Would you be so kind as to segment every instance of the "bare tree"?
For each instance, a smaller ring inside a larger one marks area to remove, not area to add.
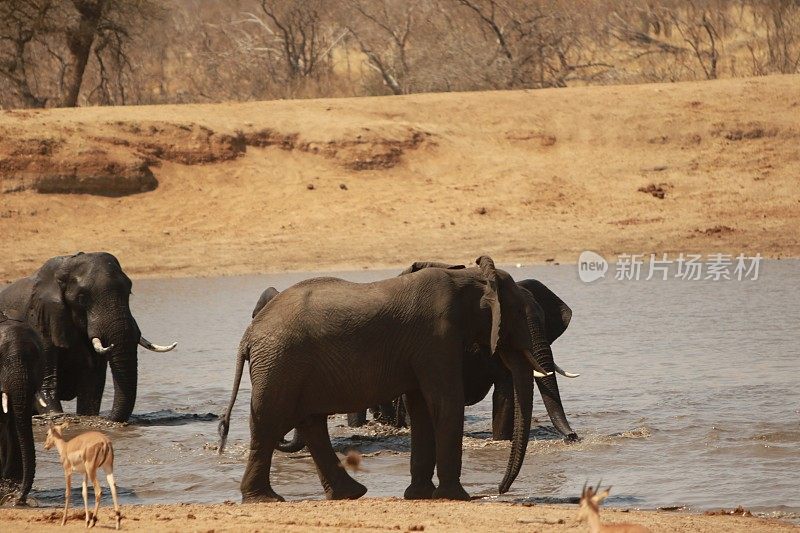
[[[44,107],[48,101],[46,97],[36,94],[32,85],[34,66],[31,61],[30,52],[34,40],[53,31],[50,22],[56,7],[51,0],[10,0],[0,3],[0,75],[13,93],[27,107]],[[8,105],[8,101],[4,98],[0,103]]]
[[[417,2],[412,1],[400,3],[389,0],[352,0],[349,4],[353,13],[352,20],[346,27],[357,43],[362,53],[366,56],[368,65],[378,73],[387,87],[395,94],[403,94],[410,91],[409,82],[411,70],[408,54],[409,41],[419,7]]]

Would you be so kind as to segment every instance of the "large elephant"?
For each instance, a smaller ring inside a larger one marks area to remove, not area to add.
[[[42,346],[39,336],[27,324],[22,316],[7,316],[0,311],[0,395],[2,399],[2,408],[0,412],[0,478],[20,483],[20,488],[17,500],[17,504],[24,504],[33,482],[36,462],[32,424],[32,412],[35,393],[41,382]]]
[[[406,393],[412,421],[411,483],[403,495],[410,499],[430,498],[469,499],[460,482],[464,409],[462,362],[465,347],[475,343],[488,346],[511,372],[515,396],[514,438],[505,475],[499,486],[500,494],[507,491],[521,468],[528,442],[531,417],[533,385],[530,373],[543,370],[537,361],[540,352],[551,353],[538,318],[528,312],[523,291],[506,272],[496,269],[490,257],[482,256],[477,261],[478,267],[454,270],[427,268],[411,274],[362,285],[334,278],[316,278],[299,283],[274,297],[248,327],[239,346],[237,369],[249,356],[251,384],[250,453],[241,484],[243,502],[282,501],[270,484],[270,467],[276,443],[292,428],[297,428],[309,448],[328,499],[358,498],[367,491],[341,468],[328,436],[327,414],[354,412]],[[220,452],[224,447],[237,390],[235,386],[227,414],[220,419]],[[440,486],[431,482],[436,467]]]
[[[62,413],[61,400],[77,399],[77,415],[99,415],[107,369],[110,365],[115,390],[113,404],[109,418],[115,421],[126,421],[132,412],[136,399],[138,362],[137,349],[139,345],[156,352],[170,351],[176,344],[165,346],[153,345],[143,337],[129,307],[132,282],[123,271],[117,258],[110,254],[101,252],[51,258],[39,270],[29,277],[18,280],[0,292],[0,310],[18,310],[24,314],[28,323],[43,339],[43,378],[39,399],[45,406],[41,412]]]
[[[493,399],[492,433],[495,440],[511,440],[513,436],[514,412],[514,393],[511,373],[498,359],[492,357],[487,347],[476,344],[466,350],[463,365],[463,374],[465,405],[474,405],[486,397],[490,389],[494,386]],[[566,329],[572,317],[572,310],[545,285],[533,278],[517,282],[519,286],[528,292],[523,292],[530,313],[538,317],[548,343],[552,344]],[[570,442],[578,441],[578,437],[569,424],[564,411],[555,374],[559,373],[567,377],[577,377],[556,365],[551,355],[542,355],[539,364],[553,375],[535,379],[553,426]],[[372,408],[375,418],[401,427],[409,424],[404,415],[404,403],[401,397]],[[465,266],[431,262],[416,262],[399,275],[406,275],[425,268],[461,269]],[[299,438],[300,434],[296,433],[290,442],[281,442],[278,447],[281,451],[292,452],[299,450],[303,445]],[[348,426],[362,426],[366,421],[366,410],[348,414]],[[261,296],[252,317],[278,293],[274,288],[268,288]]]

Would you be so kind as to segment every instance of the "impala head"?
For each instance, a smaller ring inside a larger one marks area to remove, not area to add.
[[[54,445],[55,447],[56,440],[63,440],[63,431],[70,425],[66,422],[55,426],[52,422],[48,424],[48,429],[44,446],[45,450],[50,450]]]
[[[584,485],[580,499],[580,506],[577,519],[579,523],[585,521],[592,515],[599,515],[599,506],[609,494],[611,486],[608,487],[602,491],[600,491],[600,484],[599,482],[596,489],[591,486]]]

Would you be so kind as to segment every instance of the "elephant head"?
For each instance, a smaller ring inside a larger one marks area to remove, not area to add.
[[[514,427],[511,450],[505,475],[498,489],[501,494],[506,492],[518,474],[523,462],[529,438],[533,396],[533,385],[531,374],[544,377],[547,373],[538,361],[550,353],[550,347],[542,333],[529,327],[529,315],[523,289],[519,287],[508,273],[496,269],[492,260],[485,255],[475,260],[487,284],[481,299],[481,307],[490,313],[487,319],[490,324],[488,330],[488,338],[479,339],[480,344],[488,345],[491,355],[499,358],[511,374],[514,393]]]
[[[123,271],[116,257],[107,253],[99,252],[52,258],[35,274],[27,318],[49,343],[56,347],[79,353],[96,354],[100,359],[89,356],[88,366],[99,366],[103,376],[106,362],[110,365],[115,391],[110,420],[126,421],[132,412],[136,400],[138,363],[137,354],[138,345],[157,352],[169,351],[176,346],[156,346],[143,338],[129,307],[132,282]],[[98,414],[102,392],[102,384],[93,398],[92,412],[78,414]]]
[[[0,312],[0,396],[2,396],[2,408],[0,415],[0,477],[20,481],[20,490],[17,503],[24,504],[31,488],[35,472],[35,452],[31,418],[34,395],[41,381],[41,356],[42,346],[38,335],[19,317],[11,318]]]
[[[572,318],[572,309],[542,283],[534,279],[526,279],[517,283],[526,304],[525,308],[527,327],[532,338],[538,339],[542,335],[549,346],[566,330]],[[551,375],[537,377],[536,382],[553,426],[571,442],[578,440],[578,436],[569,425],[561,399],[555,374],[559,373],[567,377],[577,377],[577,374],[572,374],[561,369],[554,361],[552,351],[542,350],[534,354],[539,365]],[[467,404],[476,403],[485,397],[492,383],[489,376],[475,375],[477,369],[488,372],[488,368],[479,361],[481,357],[486,357],[486,350],[479,347],[471,348],[466,355],[469,359],[470,367],[465,367],[465,389],[471,396],[467,397]],[[495,383],[496,392],[501,389],[500,394],[503,398],[503,406],[495,406],[499,419],[493,421],[494,438],[511,439],[514,435],[509,430],[513,418],[510,411],[505,415],[505,406],[511,404],[513,392],[509,389],[507,395],[504,391],[510,388],[504,378]],[[408,274],[426,268],[463,269],[465,265],[453,265],[428,261],[418,261],[405,270],[400,275]]]
[[[532,278],[518,282],[519,286],[523,288],[523,294],[527,303],[527,314],[529,326],[533,335],[539,330],[550,346],[566,329],[572,317],[572,311],[564,302],[542,283]],[[556,375],[558,373],[570,378],[579,376],[565,371],[556,364],[553,358],[552,352],[541,351],[537,357],[537,362],[551,375],[536,378],[536,382],[541,394],[549,416],[556,429],[564,435],[568,441],[577,441],[578,437],[569,424],[566,417],[560,396]]]

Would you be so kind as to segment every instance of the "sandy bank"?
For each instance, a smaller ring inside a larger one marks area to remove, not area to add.
[[[417,258],[469,262],[480,253],[489,253],[499,262],[574,262],[580,250],[591,249],[610,256],[623,252],[740,252],[775,257],[800,256],[800,151],[800,75],[707,82],[389,97],[199,105],[0,112],[0,191],[0,235],[0,281],[28,274],[53,255],[94,250],[111,250],[134,277],[216,275],[292,270],[324,270],[406,265]]]
[[[334,531],[347,530],[374,531],[538,531],[542,532],[587,531],[588,526],[574,523],[577,507],[544,505],[527,506],[502,503],[412,502],[395,499],[367,499],[354,502],[307,501],[278,504],[239,505],[235,504],[127,506],[123,508],[122,530],[163,531],[304,531],[315,530]],[[752,517],[695,515],[682,513],[606,510],[601,515],[603,522],[629,522],[645,525],[653,531],[709,533],[723,531],[771,532],[797,531],[797,527],[778,521]],[[82,511],[73,511],[67,528],[60,528],[61,510],[47,509],[1,509],[0,514],[0,528],[4,531],[56,531],[85,530]],[[97,528],[113,527],[113,514],[108,507],[101,507]]]

